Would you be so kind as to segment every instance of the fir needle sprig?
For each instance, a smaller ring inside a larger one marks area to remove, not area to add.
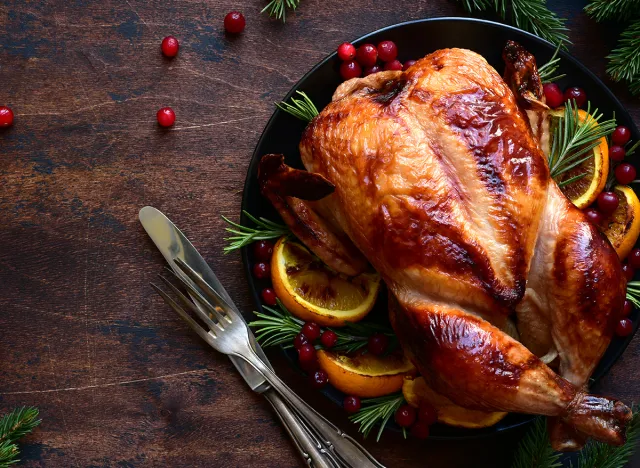
[[[23,407],[15,409],[0,419],[0,468],[6,468],[13,464],[18,462],[19,449],[15,443],[18,439],[29,433],[40,424],[41,420],[38,417],[39,413],[38,409],[31,407]]]
[[[376,398],[367,399],[361,400],[361,408],[353,415],[349,417],[351,421],[359,425],[359,431],[366,438],[374,427],[379,423],[380,425],[376,438],[378,442],[391,417],[396,411],[401,406],[406,402],[402,393],[398,392],[393,394]]]
[[[614,81],[624,81],[628,82],[632,93],[636,95],[640,94],[640,19],[637,19],[622,33],[617,46],[608,57],[610,62],[606,70]],[[636,2],[636,11],[640,11],[640,2]]]
[[[255,241],[272,239],[290,235],[290,231],[288,227],[274,222],[262,217],[256,218],[243,209],[243,214],[258,227],[253,228],[236,223],[223,216],[222,219],[232,227],[225,228],[225,230],[235,235],[223,239],[229,244],[222,249],[227,253],[245,246]]]
[[[566,76],[565,74],[560,74],[556,75],[561,60],[558,56],[559,51],[563,43],[559,43],[556,48],[550,60],[542,66],[538,68],[538,73],[542,83],[550,83],[560,79]]]
[[[282,20],[283,24],[286,20],[286,9],[289,8],[295,10],[299,6],[300,0],[271,0],[263,9],[261,12],[267,12],[269,16]]]
[[[277,107],[295,117],[306,122],[310,122],[319,113],[317,108],[308,96],[303,91],[297,91],[295,92],[303,98],[300,99],[291,98],[291,103],[284,102],[276,103]]]
[[[546,418],[540,417],[534,421],[532,426],[518,446],[512,468],[559,468],[563,465],[559,460],[561,455],[554,451],[550,444],[546,426]]]
[[[640,9],[640,0],[591,0],[589,4],[584,9],[587,14],[597,21],[600,21],[612,19],[623,19],[637,13]]]

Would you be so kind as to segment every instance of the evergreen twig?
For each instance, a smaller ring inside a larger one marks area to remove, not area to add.
[[[233,222],[224,216],[221,217],[232,227],[225,228],[225,230],[235,235],[223,239],[229,244],[223,248],[225,253],[238,249],[255,241],[272,239],[290,235],[290,231],[288,227],[263,218],[264,217],[257,218],[248,213],[247,211],[243,210],[243,213],[258,227],[252,228]]]
[[[629,83],[631,92],[637,95],[640,94],[640,19],[637,19],[622,33],[618,45],[607,58],[609,59],[609,64],[607,68],[608,73],[614,81],[626,81]]]
[[[360,410],[348,418],[353,422],[359,424],[359,432],[363,433],[364,437],[367,437],[376,424],[380,423],[380,427],[377,434],[376,441],[379,441],[382,434],[390,418],[401,405],[406,403],[402,392],[397,393],[381,397],[362,400]]]
[[[288,8],[294,10],[298,7],[301,0],[271,0],[263,9],[261,12],[267,12],[269,16],[282,20],[283,24],[286,20],[286,9]]]
[[[300,99],[291,98],[291,104],[284,101],[276,104],[277,107],[295,117],[306,122],[310,122],[319,113],[317,108],[305,92],[297,91],[295,92],[303,98]]]
[[[0,419],[0,468],[6,468],[13,464],[18,462],[19,449],[15,443],[18,439],[29,433],[42,422],[38,417],[39,413],[38,409],[31,407],[22,407],[15,409]]]
[[[538,73],[542,83],[550,83],[554,81],[558,80],[566,76],[565,74],[556,75],[561,59],[557,56],[561,47],[562,47],[562,43],[559,43],[556,48],[550,60],[546,63],[538,68]]]
[[[640,10],[640,0],[591,0],[589,4],[584,9],[586,13],[598,22],[605,20],[621,20],[637,14]]]
[[[562,467],[560,460],[560,454],[554,452],[550,444],[546,426],[546,418],[540,416],[534,422],[532,427],[518,446],[513,464],[513,468],[557,468]]]

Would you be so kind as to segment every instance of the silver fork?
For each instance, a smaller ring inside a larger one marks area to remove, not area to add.
[[[285,384],[255,353],[249,343],[248,329],[237,314],[214,289],[209,286],[196,272],[180,259],[175,260],[177,265],[200,289],[206,297],[177,275],[173,275],[182,284],[209,315],[201,310],[174,286],[165,280],[166,284],[180,300],[182,304],[194,313],[210,328],[210,333],[201,327],[177,302],[156,285],[151,284],[162,297],[189,325],[198,335],[217,351],[243,359],[261,373],[269,383],[291,406],[306,424],[322,441],[341,465],[354,468],[385,468],[379,462],[352,438],[334,425],[312,408]]]

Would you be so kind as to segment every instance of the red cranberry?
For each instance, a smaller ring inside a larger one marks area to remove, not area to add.
[[[556,108],[560,106],[564,101],[563,94],[558,85],[554,83],[548,83],[543,85],[543,90],[546,100],[546,104],[551,108]]]
[[[640,268],[640,249],[636,248],[630,252],[630,253],[627,258],[627,260],[629,264],[632,268],[636,269]]]
[[[175,37],[171,36],[166,36],[163,40],[161,44],[161,49],[163,54],[167,57],[173,57],[177,55],[179,48],[179,42]]]
[[[345,42],[338,47],[337,52],[338,57],[343,61],[348,61],[353,60],[356,56],[356,49],[351,43]]]
[[[624,303],[624,305],[622,313],[622,317],[628,317],[631,313],[633,309],[633,305],[630,300],[625,300]]]
[[[393,61],[397,58],[398,52],[397,46],[394,42],[386,40],[388,41],[383,41],[378,44],[377,49],[378,57],[381,61],[385,62],[389,62]]]
[[[407,60],[403,65],[403,70],[407,70],[409,67],[413,66],[416,62],[416,60]]]
[[[261,240],[254,243],[254,254],[257,260],[265,262],[269,262],[271,258],[273,251],[273,247],[274,247],[273,243],[267,240]]]
[[[311,376],[311,383],[313,387],[319,389],[327,385],[329,381],[328,374],[323,370],[316,370]]]
[[[409,427],[415,422],[416,418],[416,410],[409,405],[406,404],[401,406],[396,410],[395,415],[395,419],[396,423],[402,427]]]
[[[327,330],[322,333],[322,334],[320,338],[322,345],[326,348],[332,348],[337,343],[338,337],[336,333],[331,330]]]
[[[635,270],[628,264],[626,263],[622,265],[622,271],[627,281],[627,282],[632,281],[635,274]]]
[[[398,59],[385,63],[384,68],[384,70],[389,71],[393,70],[394,71],[399,71],[403,69],[403,65]]]
[[[225,16],[224,21],[224,27],[227,33],[236,34],[240,33],[244,30],[246,23],[245,18],[241,12],[232,11]]]
[[[316,361],[317,356],[315,348],[310,344],[308,343],[303,345],[298,349],[299,361],[302,363],[307,363],[312,361]]]
[[[360,77],[362,73],[362,69],[359,63],[353,60],[351,61],[343,62],[340,67],[340,75],[345,81],[354,78]]]
[[[581,108],[586,104],[587,98],[586,94],[584,90],[578,87],[571,87],[566,89],[564,93],[564,102],[571,101],[569,100],[575,101],[575,105],[579,108]]]
[[[0,128],[4,127],[8,127],[12,125],[14,119],[14,115],[12,111],[9,107],[4,106],[0,106]]]
[[[626,153],[625,149],[622,146],[614,145],[609,148],[609,156],[611,160],[618,162],[622,161],[625,157]]]
[[[618,145],[623,146],[628,143],[631,137],[631,133],[628,127],[624,126],[618,126],[612,133],[611,138],[614,144]]]
[[[263,300],[267,305],[271,306],[275,306],[277,303],[277,298],[276,294],[273,289],[269,288],[266,288],[262,290],[261,295]]]
[[[616,167],[615,172],[615,176],[618,182],[623,185],[627,185],[631,183],[636,177],[636,170],[634,166],[628,163],[622,163]]]
[[[412,427],[411,425],[410,434],[414,437],[420,439],[424,439],[428,438],[430,431],[429,425],[421,421],[417,421]]]
[[[616,335],[620,337],[625,337],[629,335],[633,332],[633,324],[631,320],[627,318],[622,318],[617,324],[615,330]]]
[[[319,338],[321,333],[321,330],[319,325],[313,322],[306,322],[302,328],[301,332],[308,338],[313,341]]]
[[[418,420],[428,425],[434,424],[438,418],[436,409],[429,403],[425,401],[420,404],[418,411]]]
[[[258,279],[264,279],[269,278],[270,274],[270,268],[269,264],[261,262],[260,263],[256,263],[253,268],[253,272],[254,276]]]
[[[356,59],[359,64],[364,67],[372,67],[376,62],[378,58],[378,54],[377,50],[375,46],[371,44],[364,44],[357,49],[356,54]]]
[[[360,399],[356,396],[346,396],[343,402],[343,406],[345,410],[349,413],[354,413],[358,411],[361,407],[361,403]]]
[[[382,71],[382,68],[378,65],[374,65],[374,66],[366,68],[363,73],[364,76],[367,76]]]
[[[585,210],[585,214],[588,219],[592,224],[596,225],[600,225],[602,222],[604,218],[603,216],[597,209],[593,208],[587,208],[589,209]]]
[[[166,107],[160,109],[157,113],[157,121],[160,126],[165,127],[171,127],[175,122],[176,117],[174,111],[170,107]]]
[[[619,204],[619,198],[617,194],[613,192],[603,192],[598,195],[597,202],[598,207],[604,215],[610,215],[615,211]]]
[[[293,344],[295,349],[299,350],[303,345],[309,344],[309,339],[304,334],[300,333],[298,333],[294,339]]]
[[[376,355],[382,355],[386,351],[389,342],[389,338],[385,335],[381,333],[377,333],[368,338],[368,350],[371,354]]]

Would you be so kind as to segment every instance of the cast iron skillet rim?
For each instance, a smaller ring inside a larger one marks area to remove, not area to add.
[[[515,27],[494,21],[464,17],[438,17],[414,20],[395,24],[371,32],[352,41],[353,44],[360,44],[370,37],[387,31],[415,24],[437,22],[451,22],[483,24],[489,27],[510,30],[525,36],[542,45],[548,47],[550,51],[554,51],[557,46],[550,42],[533,34]],[[259,161],[258,149],[262,146],[276,119],[282,111],[277,107],[264,129],[257,143],[248,167],[243,188],[240,219],[241,224],[245,224],[248,220],[243,212],[249,206],[249,185],[255,183],[250,177]],[[562,60],[568,61],[593,80],[607,98],[622,109],[622,119],[630,124],[634,123],[631,116],[623,105],[601,79],[574,57],[564,50],[560,50],[559,54]],[[429,440],[467,440],[488,437],[509,431],[530,423],[536,418],[532,417],[493,432],[481,432],[465,434],[457,436],[431,436]],[[254,303],[262,311],[262,304],[257,287],[252,287],[251,267],[248,255],[248,246],[241,248],[241,256],[246,277],[249,284]],[[328,62],[336,58],[338,52],[334,52],[318,63],[297,82],[286,95],[282,101],[288,101],[308,78]],[[632,339],[627,339],[610,358],[611,364],[605,367],[600,374],[592,376],[592,381],[597,381],[607,374],[629,345]],[[630,337],[634,336],[639,325],[635,323],[634,332]],[[333,401],[332,396],[324,395]],[[637,134],[637,130],[633,133]]]

